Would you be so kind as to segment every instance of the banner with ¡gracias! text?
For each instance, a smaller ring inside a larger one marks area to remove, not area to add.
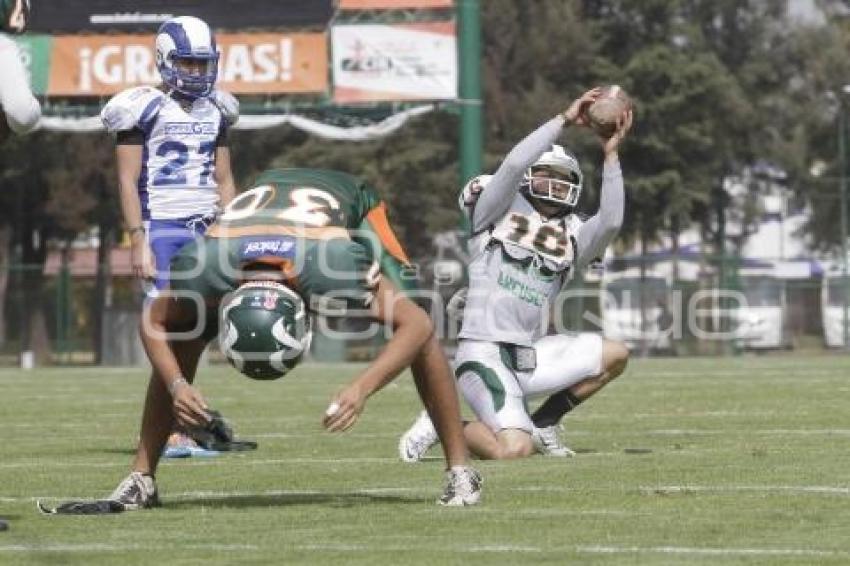
[[[327,91],[327,47],[325,33],[241,33],[237,34],[218,34],[216,38],[220,53],[218,86],[236,94],[318,93]],[[49,72],[46,96],[97,96],[114,94],[128,87],[144,84],[157,84],[160,80],[156,67],[152,35],[80,35],[76,36],[54,36],[51,41]]]
[[[332,28],[332,40],[334,100],[339,103],[416,100],[443,100],[456,98],[458,77],[455,22],[430,22],[413,24],[375,25],[371,24],[337,25]]]

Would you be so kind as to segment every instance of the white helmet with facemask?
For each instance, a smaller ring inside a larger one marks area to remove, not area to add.
[[[558,205],[566,210],[575,207],[578,203],[582,188],[583,176],[577,159],[560,145],[553,145],[550,150],[543,153],[537,161],[529,168],[524,177],[522,187],[523,194],[530,199]]]
[[[206,23],[198,18],[190,16],[181,16],[170,19],[161,25],[157,34],[155,43],[157,68],[165,84],[172,89],[190,98],[206,97],[212,92],[217,76],[217,68],[219,57],[213,32]],[[196,70],[188,70],[183,67],[184,62],[192,62],[200,67]]]

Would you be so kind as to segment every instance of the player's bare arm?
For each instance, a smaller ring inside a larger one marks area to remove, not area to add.
[[[152,279],[156,273],[151,252],[143,225],[141,208],[137,190],[138,179],[141,172],[143,146],[133,144],[118,144],[116,148],[117,168],[119,181],[120,201],[125,227],[129,233],[131,241],[131,263],[134,275],[138,278],[147,279]]]
[[[219,207],[223,208],[229,204],[235,196],[236,192],[235,182],[233,176],[231,164],[231,153],[229,147],[225,146],[220,146],[216,148],[214,178],[218,186],[219,198]]]
[[[379,390],[410,365],[433,333],[433,326],[427,314],[386,280],[382,278],[371,306],[372,313],[375,319],[393,328],[393,336],[383,350],[361,374],[335,397],[324,417],[323,424],[330,432],[343,431],[353,426],[363,409],[366,399]]]
[[[194,322],[195,314],[187,301],[176,301],[166,293],[153,300],[142,321],[142,338],[144,346],[154,370],[154,378],[158,378],[171,395],[174,415],[180,425],[202,425],[208,421],[207,405],[200,393],[191,383],[194,377],[193,372],[188,372],[182,367],[178,358],[178,350],[188,347],[187,341],[175,341],[169,337],[169,332],[179,328],[183,329]]]

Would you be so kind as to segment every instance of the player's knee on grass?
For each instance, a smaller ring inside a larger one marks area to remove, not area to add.
[[[514,429],[504,429],[496,433],[500,448],[497,459],[514,459],[527,457],[534,453],[535,450],[531,434],[524,430]]]
[[[623,342],[607,340],[603,340],[602,359],[604,372],[608,375],[608,379],[612,379],[620,375],[624,370],[628,362],[629,354],[629,350]]]

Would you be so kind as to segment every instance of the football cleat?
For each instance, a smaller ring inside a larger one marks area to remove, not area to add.
[[[125,510],[134,510],[146,508],[156,507],[160,505],[156,485],[153,476],[134,471],[129,474],[117,487],[109,497],[108,500],[120,503]]]
[[[4,531],[8,530],[8,523],[3,520],[0,520],[0,531]]]
[[[165,458],[173,459],[195,457],[213,457],[220,454],[218,450],[208,449],[201,445],[192,438],[185,434],[180,432],[174,432],[169,437],[162,455]]]
[[[481,496],[481,486],[483,481],[479,473],[474,468],[463,466],[453,466],[447,473],[447,484],[443,494],[438,500],[438,504],[445,506],[469,506],[478,504]]]
[[[559,436],[559,431],[563,429],[562,425],[555,425],[541,428],[534,427],[532,434],[533,441],[537,452],[546,456],[557,457],[570,457],[575,456],[575,452],[562,443]]]
[[[420,461],[431,447],[438,442],[438,435],[428,414],[424,409],[411,427],[401,436],[398,447],[400,457],[403,461],[411,463]]]

